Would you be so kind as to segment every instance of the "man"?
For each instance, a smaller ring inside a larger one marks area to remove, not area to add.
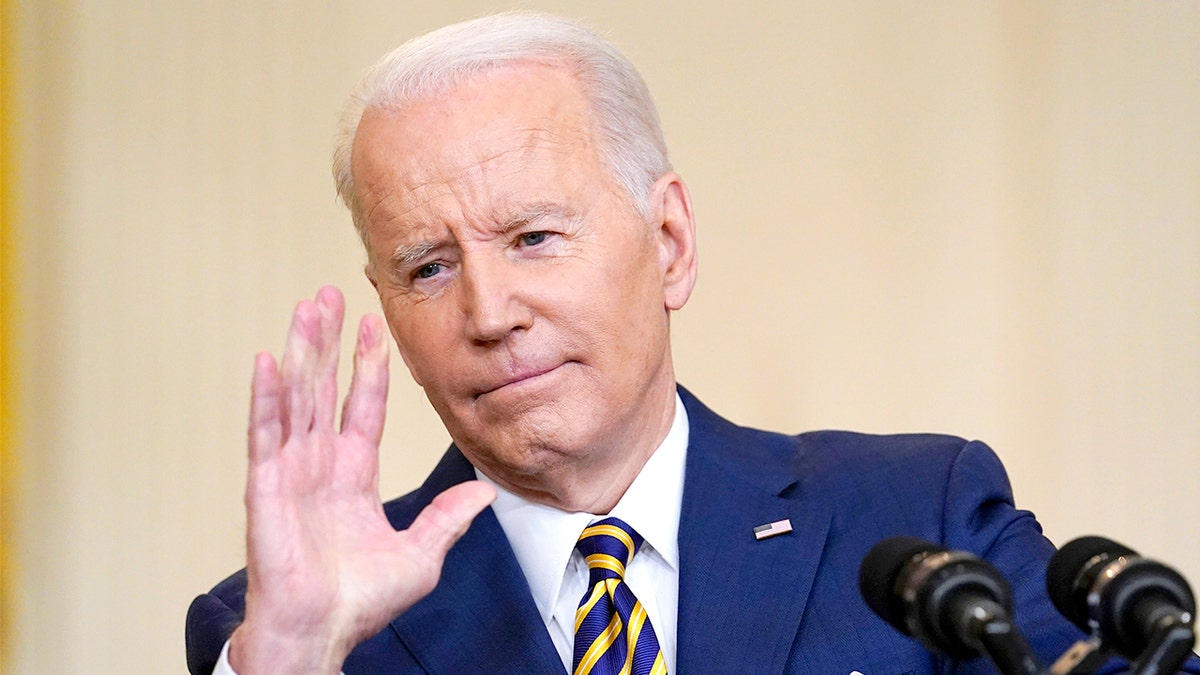
[[[1041,580],[1052,547],[1030,514],[1014,510],[1002,467],[985,445],[937,436],[873,437],[838,432],[786,436],[735,427],[674,383],[668,316],[686,303],[697,271],[693,213],[685,182],[670,167],[653,103],[636,71],[611,45],[570,21],[518,12],[452,26],[417,39],[384,58],[356,90],[341,130],[333,171],[368,252],[367,272],[401,355],[455,442],[420,490],[380,506],[376,467],[387,385],[387,349],[382,322],[368,315],[358,327],[353,381],[336,428],[336,362],[344,302],[331,287],[297,306],[281,364],[263,353],[255,363],[249,437],[247,568],[194,602],[188,616],[188,659],[191,672],[285,673],[584,672],[596,661],[628,660],[637,672],[987,672],[986,663],[942,663],[871,615],[854,590],[858,563],[873,543],[904,533],[985,555],[1014,582],[1019,618],[1044,659],[1054,657],[1079,635],[1048,606]],[[592,553],[583,542],[599,529],[626,543],[621,554]],[[595,620],[612,627],[607,638],[588,633]],[[769,537],[756,538],[755,527],[773,523]]]

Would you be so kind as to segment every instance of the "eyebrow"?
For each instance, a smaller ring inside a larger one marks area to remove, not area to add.
[[[501,228],[501,233],[506,233],[534,222],[548,218],[574,219],[577,215],[576,211],[565,205],[549,202],[543,202],[534,204],[525,208],[505,221]]]
[[[421,258],[437,248],[438,244],[428,241],[413,244],[398,246],[391,256],[390,260],[393,267],[403,267],[411,265]]]
[[[549,202],[530,205],[504,221],[499,230],[500,234],[506,234],[534,222],[549,218],[576,219],[580,216],[575,210],[565,205]],[[403,244],[397,247],[390,257],[392,268],[401,268],[413,265],[422,258],[438,248],[442,244],[432,241],[424,241],[411,244]]]

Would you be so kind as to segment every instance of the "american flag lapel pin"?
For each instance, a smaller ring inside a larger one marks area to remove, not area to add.
[[[761,540],[791,532],[793,529],[789,518],[758,526],[753,529],[754,536],[757,540]]]

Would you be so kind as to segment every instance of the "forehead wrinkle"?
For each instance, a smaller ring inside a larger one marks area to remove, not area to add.
[[[452,191],[464,203],[469,200],[477,205],[479,211],[491,213],[491,227],[500,227],[499,232],[506,233],[531,221],[550,217],[573,218],[578,216],[575,207],[552,200],[539,200],[531,203],[521,197],[528,188],[521,181],[509,182],[508,177],[518,177],[530,171],[530,161],[551,166],[556,176],[565,171],[574,171],[557,159],[591,151],[590,136],[586,131],[570,128],[566,132],[541,126],[520,128],[520,139],[510,146],[480,157],[469,166],[461,167],[457,174],[463,181],[455,181]],[[468,173],[482,177],[477,182],[465,178]]]
[[[540,149],[560,155],[570,156],[580,152],[593,153],[595,146],[591,131],[584,125],[566,124],[560,119],[557,124],[553,122],[546,126],[536,126],[523,128],[519,131],[524,135],[524,142],[517,149],[526,154],[534,154]]]
[[[593,145],[590,133],[585,129],[577,128],[572,125],[555,124],[552,120],[548,125],[523,127],[515,130],[517,139],[504,147],[493,151],[486,155],[479,155],[468,166],[462,167],[462,172],[475,168],[485,172],[499,164],[515,161],[518,165],[513,171],[522,171],[521,162],[527,158],[538,160],[539,151],[568,157],[582,151],[592,151]]]
[[[401,241],[413,239],[415,234],[435,226],[430,219],[438,220],[431,203],[453,192],[435,180],[423,180],[410,187],[400,189],[393,185],[390,189],[378,190],[383,194],[369,206],[365,213],[369,230],[399,233]],[[398,244],[386,259],[393,269],[401,265],[410,265],[439,246],[439,242],[427,239],[418,242]],[[385,240],[392,237],[385,235]]]
[[[387,171],[384,177],[368,183],[364,182],[364,189],[359,203],[368,205],[364,213],[367,222],[374,222],[376,214],[382,211],[383,222],[391,222],[404,217],[428,203],[438,196],[436,193],[431,194],[431,189],[437,181],[426,179],[419,180],[410,186],[397,187],[403,183],[397,178],[397,172],[394,168]]]
[[[503,124],[478,129],[474,138],[462,143],[409,155],[403,168],[393,167],[391,173],[392,192],[370,205],[367,221],[380,224],[405,225],[410,243],[399,243],[390,256],[392,265],[411,265],[444,243],[430,240],[412,242],[412,235],[428,226],[441,227],[425,221],[431,219],[456,230],[453,224],[492,233],[506,233],[529,222],[552,217],[574,219],[579,216],[569,207],[551,202],[521,204],[520,176],[528,171],[530,162],[553,167],[556,174],[565,169],[559,159],[581,154],[597,160],[594,130],[587,117],[558,103],[538,119],[504,130]],[[450,204],[434,203],[446,198],[455,202],[454,214],[445,211]],[[483,218],[473,223],[460,220],[472,213]]]
[[[483,223],[472,224],[468,215],[472,209],[465,205],[475,201],[486,202],[489,212],[494,205],[494,200],[482,199],[479,193],[491,191],[476,185],[477,181],[459,180],[465,174],[481,170],[479,165],[463,167],[457,170],[458,176],[448,181],[436,180],[426,181],[406,190],[403,195],[396,198],[404,208],[389,218],[406,229],[406,238],[418,238],[431,231],[444,233],[413,242],[398,244],[389,259],[394,268],[411,266],[430,253],[459,240],[465,234],[461,228],[487,229]],[[495,218],[486,219],[494,223]]]

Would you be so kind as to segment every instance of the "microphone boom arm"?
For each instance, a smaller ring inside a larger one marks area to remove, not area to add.
[[[1158,618],[1146,649],[1131,665],[1130,671],[1131,675],[1158,675],[1162,673],[1176,673],[1179,668],[1190,655],[1195,642],[1195,635],[1190,614],[1171,612]]]
[[[1040,675],[1045,672],[1035,658],[1026,640],[1015,627],[1007,611],[999,604],[989,599],[977,599],[971,607],[964,607],[966,612],[967,630],[977,639],[980,649],[986,653],[1001,673],[1025,675]]]

